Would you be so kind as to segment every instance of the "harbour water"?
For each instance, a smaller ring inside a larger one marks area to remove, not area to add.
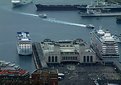
[[[10,2],[10,0],[0,0],[0,60],[3,60],[13,62],[23,68],[31,72],[35,69],[34,64],[32,58],[32,56],[18,56],[16,49],[16,44],[17,40],[16,36],[16,32],[21,31],[29,31],[33,42],[39,41],[37,42],[39,42],[46,38],[49,38],[53,40],[59,40],[68,39],[68,40],[72,39],[81,38],[85,41],[89,43],[90,39],[90,33],[92,30],[93,29],[88,29],[84,27],[80,26],[77,25],[79,24],[93,24],[98,30],[99,26],[101,26],[105,29],[109,29],[113,34],[117,34],[117,35],[121,34],[121,25],[116,24],[116,20],[115,17],[109,17],[93,18],[81,18],[77,11],[43,11],[40,13],[45,13],[50,20],[45,20],[42,18],[37,17],[33,15],[21,14],[24,13],[33,14],[37,14],[35,5],[33,3],[25,6],[19,7],[21,8],[12,9],[12,5]],[[73,1],[81,3],[86,3],[90,4],[90,0],[71,0]],[[53,1],[57,2],[61,0],[53,0]],[[120,51],[121,49],[121,45],[119,45]],[[44,3],[47,1],[45,0],[43,1],[46,1],[42,3]]]

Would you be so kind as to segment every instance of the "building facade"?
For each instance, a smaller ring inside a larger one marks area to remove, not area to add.
[[[47,63],[55,63],[70,62],[85,63],[95,63],[99,60],[96,57],[96,53],[90,48],[91,47],[87,45],[82,39],[70,40],[53,41],[52,41],[49,39],[45,39],[44,41],[40,43],[43,51],[44,57]]]
[[[53,69],[41,69],[43,70],[39,69],[37,70],[32,73],[31,80],[31,84],[34,85],[58,85],[58,75],[57,70]]]

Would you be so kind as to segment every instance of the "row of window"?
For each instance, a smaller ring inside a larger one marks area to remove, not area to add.
[[[83,56],[83,62],[93,62],[93,56]]]
[[[48,62],[58,62],[57,57],[58,56],[49,56],[48,58]]]
[[[62,57],[62,60],[77,60],[77,56],[71,56],[73,57],[68,56],[70,57],[64,56],[66,57]]]

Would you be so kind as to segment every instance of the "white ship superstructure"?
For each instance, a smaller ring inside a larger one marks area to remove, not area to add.
[[[101,29],[97,30],[99,31],[93,30],[95,31],[91,32],[91,42],[92,46],[96,52],[97,52],[98,56],[105,58],[106,57],[114,57],[112,58],[117,57],[119,57],[119,53],[118,46],[114,38],[108,30],[106,31],[105,31]]]
[[[11,2],[13,5],[13,7],[15,7],[27,4],[32,2],[32,0],[11,0]]]
[[[31,55],[32,53],[32,43],[30,37],[29,32],[17,32],[18,41],[17,46],[17,50],[19,55]]]

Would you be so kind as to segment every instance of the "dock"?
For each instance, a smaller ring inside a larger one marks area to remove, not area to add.
[[[43,54],[43,53],[40,43],[35,42],[32,44],[33,52],[33,57],[36,69],[48,68],[46,67],[48,67],[46,62],[45,61]]]

